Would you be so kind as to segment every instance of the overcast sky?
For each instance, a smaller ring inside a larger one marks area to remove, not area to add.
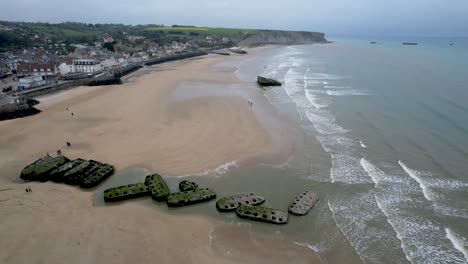
[[[227,0],[72,0],[1,0],[0,20],[17,21],[26,21],[57,22],[72,21],[93,23],[156,24],[184,24],[201,26],[301,30],[320,31],[330,34],[379,35],[416,35],[439,36],[468,36],[468,0],[281,0],[239,0],[235,1]]]

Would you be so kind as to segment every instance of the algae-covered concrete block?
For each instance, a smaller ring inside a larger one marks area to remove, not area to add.
[[[69,159],[64,156],[51,157],[49,156],[44,156],[24,168],[21,173],[20,178],[24,180],[35,181],[47,181],[49,178],[51,172],[69,161]]]
[[[254,195],[253,193],[249,194],[244,194],[234,195],[227,197],[221,198],[221,199],[217,201],[216,206],[219,211],[232,211],[236,210],[239,206],[244,205],[258,205],[264,202],[265,200],[263,197]]]
[[[103,164],[101,163],[93,160],[89,160],[84,162],[70,170],[65,173],[63,177],[64,183],[72,185],[77,185],[88,175],[92,173],[99,168],[99,166]]]
[[[149,195],[150,194],[150,190],[148,186],[144,183],[142,182],[143,183],[130,184],[128,185],[111,188],[104,191],[104,201],[107,202],[115,202],[129,199],[136,198]]]
[[[198,184],[194,182],[185,180],[184,180],[179,183],[179,187],[180,191],[186,191],[198,189]]]
[[[260,206],[242,205],[236,209],[236,213],[239,217],[259,221],[277,224],[286,224],[288,220],[288,213],[278,210],[264,207]]]
[[[175,207],[188,205],[202,202],[210,200],[216,198],[216,194],[213,189],[207,188],[203,188],[205,189],[200,189],[175,193],[170,194],[167,198],[167,205],[170,207]]]
[[[280,86],[283,85],[279,82],[273,79],[260,76],[258,76],[257,81],[261,86]]]
[[[78,159],[73,160],[68,162],[56,169],[51,172],[50,176],[50,180],[57,182],[61,182],[63,181],[63,177],[65,173],[74,168],[82,163],[86,161],[86,160],[78,158]]]
[[[145,185],[146,185],[150,188],[152,198],[157,201],[165,201],[167,197],[170,193],[170,191],[162,176],[161,176],[157,174],[152,174],[154,175],[150,175],[146,176],[145,181]]]
[[[289,204],[288,209],[289,212],[296,215],[303,215],[307,214],[316,203],[319,199],[319,195],[315,193],[310,191],[305,191],[300,194],[296,196],[294,200]]]
[[[88,175],[83,178],[80,183],[80,187],[85,188],[91,188],[96,186],[114,173],[115,169],[114,170],[114,166],[107,164],[100,164],[97,169],[92,172]]]

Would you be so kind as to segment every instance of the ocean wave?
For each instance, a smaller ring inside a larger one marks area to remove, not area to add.
[[[343,134],[349,132],[350,130],[345,129],[339,125],[335,122],[335,117],[328,113],[323,111],[319,112],[317,111],[313,112],[311,111],[307,111],[307,115],[308,119],[312,122],[315,127],[320,134]]]
[[[238,165],[237,161],[233,161],[226,163],[219,166],[213,169],[211,169],[201,173],[190,174],[184,175],[174,176],[177,178],[183,178],[193,176],[201,176],[205,175],[214,174],[221,175],[227,173],[230,169],[232,167],[238,167]]]
[[[349,89],[353,87],[349,86],[335,86],[325,85],[324,88],[327,89]]]
[[[449,205],[440,204],[436,203],[435,205],[434,203],[434,212],[439,215],[453,217],[463,218],[467,218],[468,220],[468,208],[454,208]]]
[[[400,246],[405,254],[405,258],[409,261],[411,262],[411,260],[407,253],[408,251],[408,249],[403,242],[403,236],[398,230],[395,225],[389,218],[389,216],[386,211],[377,198],[376,196],[375,198],[376,202],[379,208],[384,214],[387,220],[387,221],[392,227],[395,232],[397,237],[400,242]]]
[[[453,230],[449,228],[445,228],[446,236],[452,243],[455,248],[462,253],[466,261],[468,262],[468,251],[466,247],[466,239],[457,235]]]
[[[238,166],[237,161],[233,161],[226,163],[222,165],[221,165],[214,169],[215,172],[219,174],[223,174],[227,172],[228,172],[230,167],[236,167]]]
[[[439,202],[443,199],[443,195],[437,194],[437,190],[455,191],[456,190],[465,190],[468,186],[468,184],[459,180],[449,179],[442,179],[433,174],[429,172],[420,171],[409,168],[406,164],[399,160],[398,163],[405,172],[418,183],[423,192],[424,197],[429,201],[434,202]]]
[[[322,109],[328,107],[330,103],[325,100],[320,98],[312,93],[311,90],[307,89],[306,88],[305,93],[306,97],[313,106],[317,109]]]
[[[342,134],[335,134],[333,135],[317,135],[316,137],[321,144],[324,149],[327,153],[333,153],[345,155],[354,155],[354,154],[356,150],[356,142],[350,138],[347,137]]]
[[[401,249],[401,242],[396,236],[392,227],[385,219],[374,198],[373,192],[368,192],[364,193],[356,193],[351,197],[344,197],[340,199],[328,201],[328,206],[332,213],[332,216],[337,226],[357,252],[363,263],[407,263],[407,259],[404,253]],[[380,228],[374,228],[377,224]],[[390,248],[395,250],[389,250]]]
[[[393,189],[382,192],[377,192],[375,198],[379,207],[385,215],[389,224],[392,226],[396,233],[398,238],[401,242],[401,246],[408,260],[414,263],[460,263],[460,255],[454,249],[449,241],[443,239],[443,231],[439,224],[421,216],[416,215],[413,208],[415,202],[410,199],[405,198],[401,193],[392,191],[397,189]],[[429,212],[431,208],[418,208],[419,211],[422,210]],[[409,192],[406,190],[399,190],[403,193]]]
[[[310,73],[306,75],[307,80],[339,80],[343,79],[343,77],[336,75],[325,73]]]
[[[215,237],[214,231],[215,231],[213,227],[209,232],[208,234],[209,240],[209,244],[211,247],[212,243],[212,242]]]
[[[396,233],[397,237],[401,242],[401,247],[404,252],[407,259],[413,263],[460,263],[460,255],[454,249],[448,240],[440,239],[444,236],[442,227],[437,223],[425,217],[427,214],[431,214],[434,209],[432,203],[422,203],[415,199],[420,192],[418,186],[419,182],[412,177],[420,177],[419,172],[409,169],[403,162],[405,173],[412,172],[411,178],[399,177],[388,175],[375,165],[365,158],[361,158],[361,165],[375,184],[375,201]]]
[[[330,153],[331,157],[332,167],[330,170],[330,176],[332,180],[332,183],[339,182],[350,184],[363,184],[372,183],[373,181],[367,176],[366,172],[360,164],[360,159],[353,156],[350,156]]]
[[[360,146],[363,148],[367,148],[367,144],[366,146],[360,139],[359,143],[360,141]]]
[[[292,241],[294,244],[308,248],[313,251],[317,253],[324,252],[327,250],[323,244],[319,244],[313,245],[304,242],[304,243]]]
[[[367,93],[362,91],[356,90],[327,90],[327,94],[331,96],[365,96],[370,95]]]
[[[420,172],[416,170],[411,169],[405,164],[401,161],[399,159],[398,163],[405,172],[418,183],[421,189],[426,200],[431,201],[434,199],[434,193],[430,190],[425,181],[421,176],[422,176]]]
[[[378,183],[385,178],[385,173],[379,169],[367,160],[365,158],[361,158],[360,163],[360,164],[367,173],[374,183],[377,188]]]

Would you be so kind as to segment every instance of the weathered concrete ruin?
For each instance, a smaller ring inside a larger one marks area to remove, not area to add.
[[[286,224],[288,220],[288,213],[275,209],[259,206],[245,205],[241,205],[236,209],[236,213],[239,217],[259,221],[277,224]]]
[[[205,189],[200,189],[189,191],[179,192],[170,194],[167,198],[167,205],[170,207],[176,207],[188,205],[202,202],[211,200],[212,199],[216,198],[216,194],[215,191],[209,188],[203,188]]]
[[[63,182],[72,185],[79,185],[83,188],[91,188],[96,186],[114,173],[114,167],[111,165],[92,160],[77,159],[70,161],[67,157],[63,156],[52,157],[48,156],[44,156],[23,169],[20,176],[21,179],[31,181],[40,181],[44,182],[50,180],[57,182]]]
[[[282,84],[280,82],[273,79],[260,76],[258,76],[257,79],[258,84],[260,84],[262,86],[281,86]]]
[[[54,157],[44,156],[24,168],[21,173],[20,178],[24,180],[33,181],[39,181],[44,182],[49,180],[50,174],[53,171],[69,161],[69,159],[64,156],[60,156]]]
[[[130,184],[128,185],[111,188],[104,191],[104,201],[107,202],[114,202],[121,201],[129,199],[141,197],[149,195],[151,193],[150,189],[145,183],[141,182],[141,183]]]
[[[289,204],[288,209],[289,212],[296,215],[303,215],[307,214],[316,203],[319,199],[319,195],[315,193],[310,191],[305,191],[300,194],[296,196],[294,200]]]
[[[216,208],[220,211],[232,211],[236,210],[239,206],[244,205],[258,205],[264,202],[265,200],[263,197],[257,196],[252,193],[250,194],[244,194],[234,195],[222,198],[218,200],[216,204]]]
[[[199,187],[197,183],[185,180],[184,180],[179,183],[179,187],[180,191],[184,191],[195,190]]]
[[[148,186],[151,192],[151,195],[154,200],[161,202],[165,201],[167,197],[170,193],[170,191],[167,185],[161,176],[157,174],[154,174],[146,176],[145,181],[145,185]]]

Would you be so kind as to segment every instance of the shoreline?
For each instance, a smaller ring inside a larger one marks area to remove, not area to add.
[[[230,163],[264,153],[271,144],[271,138],[243,97],[213,96],[206,90],[208,95],[197,99],[196,92],[180,102],[175,92],[182,82],[201,83],[222,87],[228,84],[235,88],[242,84],[226,69],[217,72],[213,65],[228,59],[225,57],[207,56],[202,59],[178,61],[160,65],[156,73],[142,74],[130,82],[117,86],[79,87],[48,98],[38,106],[43,112],[39,115],[12,120],[0,126],[1,139],[0,166],[5,176],[0,179],[1,190],[0,195],[1,204],[0,213],[9,217],[0,218],[0,231],[4,237],[0,245],[0,261],[7,263],[24,263],[32,254],[38,262],[59,263],[66,259],[68,263],[94,262],[107,261],[111,255],[119,264],[129,261],[150,262],[156,259],[164,263],[236,263],[240,262],[255,263],[262,260],[289,259],[280,249],[287,249],[311,263],[318,263],[316,254],[302,246],[294,245],[287,241],[277,244],[275,237],[264,236],[262,240],[271,248],[260,252],[243,247],[251,231],[236,231],[232,234],[244,234],[233,240],[210,242],[210,236],[216,226],[228,234],[232,232],[227,223],[215,218],[198,214],[181,216],[169,214],[163,210],[152,210],[142,204],[129,202],[114,206],[95,207],[91,201],[96,194],[61,184],[32,182],[20,184],[14,182],[25,165],[47,152],[54,153],[54,148],[64,148],[64,155],[73,158],[97,159],[113,164],[120,170],[134,166],[140,166],[165,175],[184,175],[214,169]],[[223,247],[214,247],[226,244],[242,248],[244,256],[226,257]],[[31,187],[34,193],[28,194],[24,192],[25,186]],[[63,145],[68,140],[73,145],[67,150]],[[146,250],[155,246],[161,250]],[[40,223],[35,222],[37,218],[43,219]]]

